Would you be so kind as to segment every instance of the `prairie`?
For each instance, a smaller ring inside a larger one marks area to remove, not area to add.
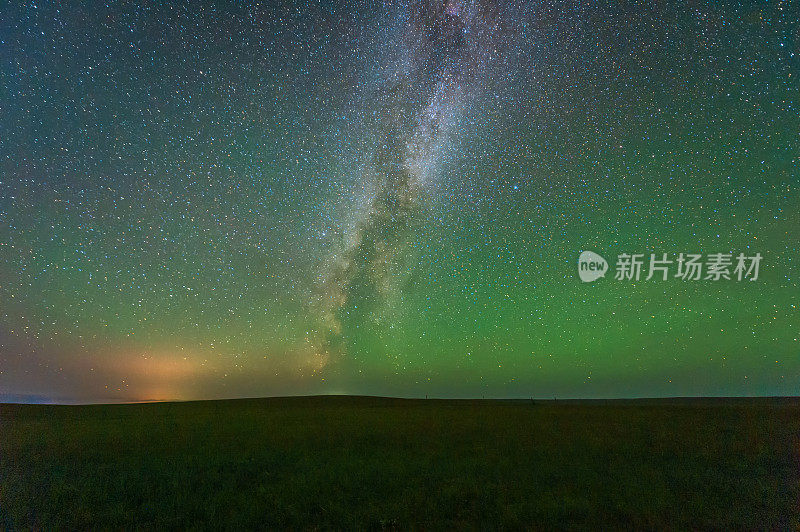
[[[576,401],[409,400],[367,397],[328,396],[193,402],[73,406],[0,404],[0,528],[170,528],[427,529],[700,528],[797,529],[800,525],[800,400],[791,398]]]

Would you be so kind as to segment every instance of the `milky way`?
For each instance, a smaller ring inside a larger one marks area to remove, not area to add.
[[[321,338],[317,338],[322,358],[344,350],[339,339],[342,325],[338,315],[346,307],[379,322],[386,305],[396,299],[408,268],[408,239],[415,223],[423,223],[419,206],[440,169],[441,154],[455,133],[454,127],[475,93],[483,87],[500,42],[499,34],[508,24],[506,7],[494,3],[462,2],[455,1],[445,3],[425,1],[402,6],[407,12],[407,23],[393,45],[398,47],[398,63],[387,65],[386,82],[366,97],[376,113],[371,123],[377,140],[375,152],[371,154],[362,181],[368,191],[354,228],[344,239],[344,246],[331,257],[322,278],[321,292],[315,302],[322,324]]]

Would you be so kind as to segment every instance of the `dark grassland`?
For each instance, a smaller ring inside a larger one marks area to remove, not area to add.
[[[0,405],[0,528],[224,528],[259,527],[342,529],[419,528],[719,528],[798,529],[800,525],[800,399],[719,399],[589,402],[473,401],[431,401],[349,397],[311,397],[178,403],[84,406]]]

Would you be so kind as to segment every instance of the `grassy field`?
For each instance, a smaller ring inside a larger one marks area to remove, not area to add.
[[[0,528],[77,528],[274,527],[338,529],[425,528],[585,528],[612,527],[797,529],[800,525],[800,399],[655,400],[602,402],[434,401],[347,397],[312,397],[204,402],[91,406],[0,405]]]

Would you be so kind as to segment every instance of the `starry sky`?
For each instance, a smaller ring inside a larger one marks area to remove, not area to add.
[[[619,2],[456,0],[275,1],[262,2],[13,2],[0,13],[0,400],[75,402],[161,400],[332,393],[449,397],[606,397],[800,394],[800,3],[783,0],[740,2]],[[613,264],[620,253],[762,255],[758,280],[615,279],[612,274],[591,283],[580,282],[576,261],[583,250],[593,250]]]

